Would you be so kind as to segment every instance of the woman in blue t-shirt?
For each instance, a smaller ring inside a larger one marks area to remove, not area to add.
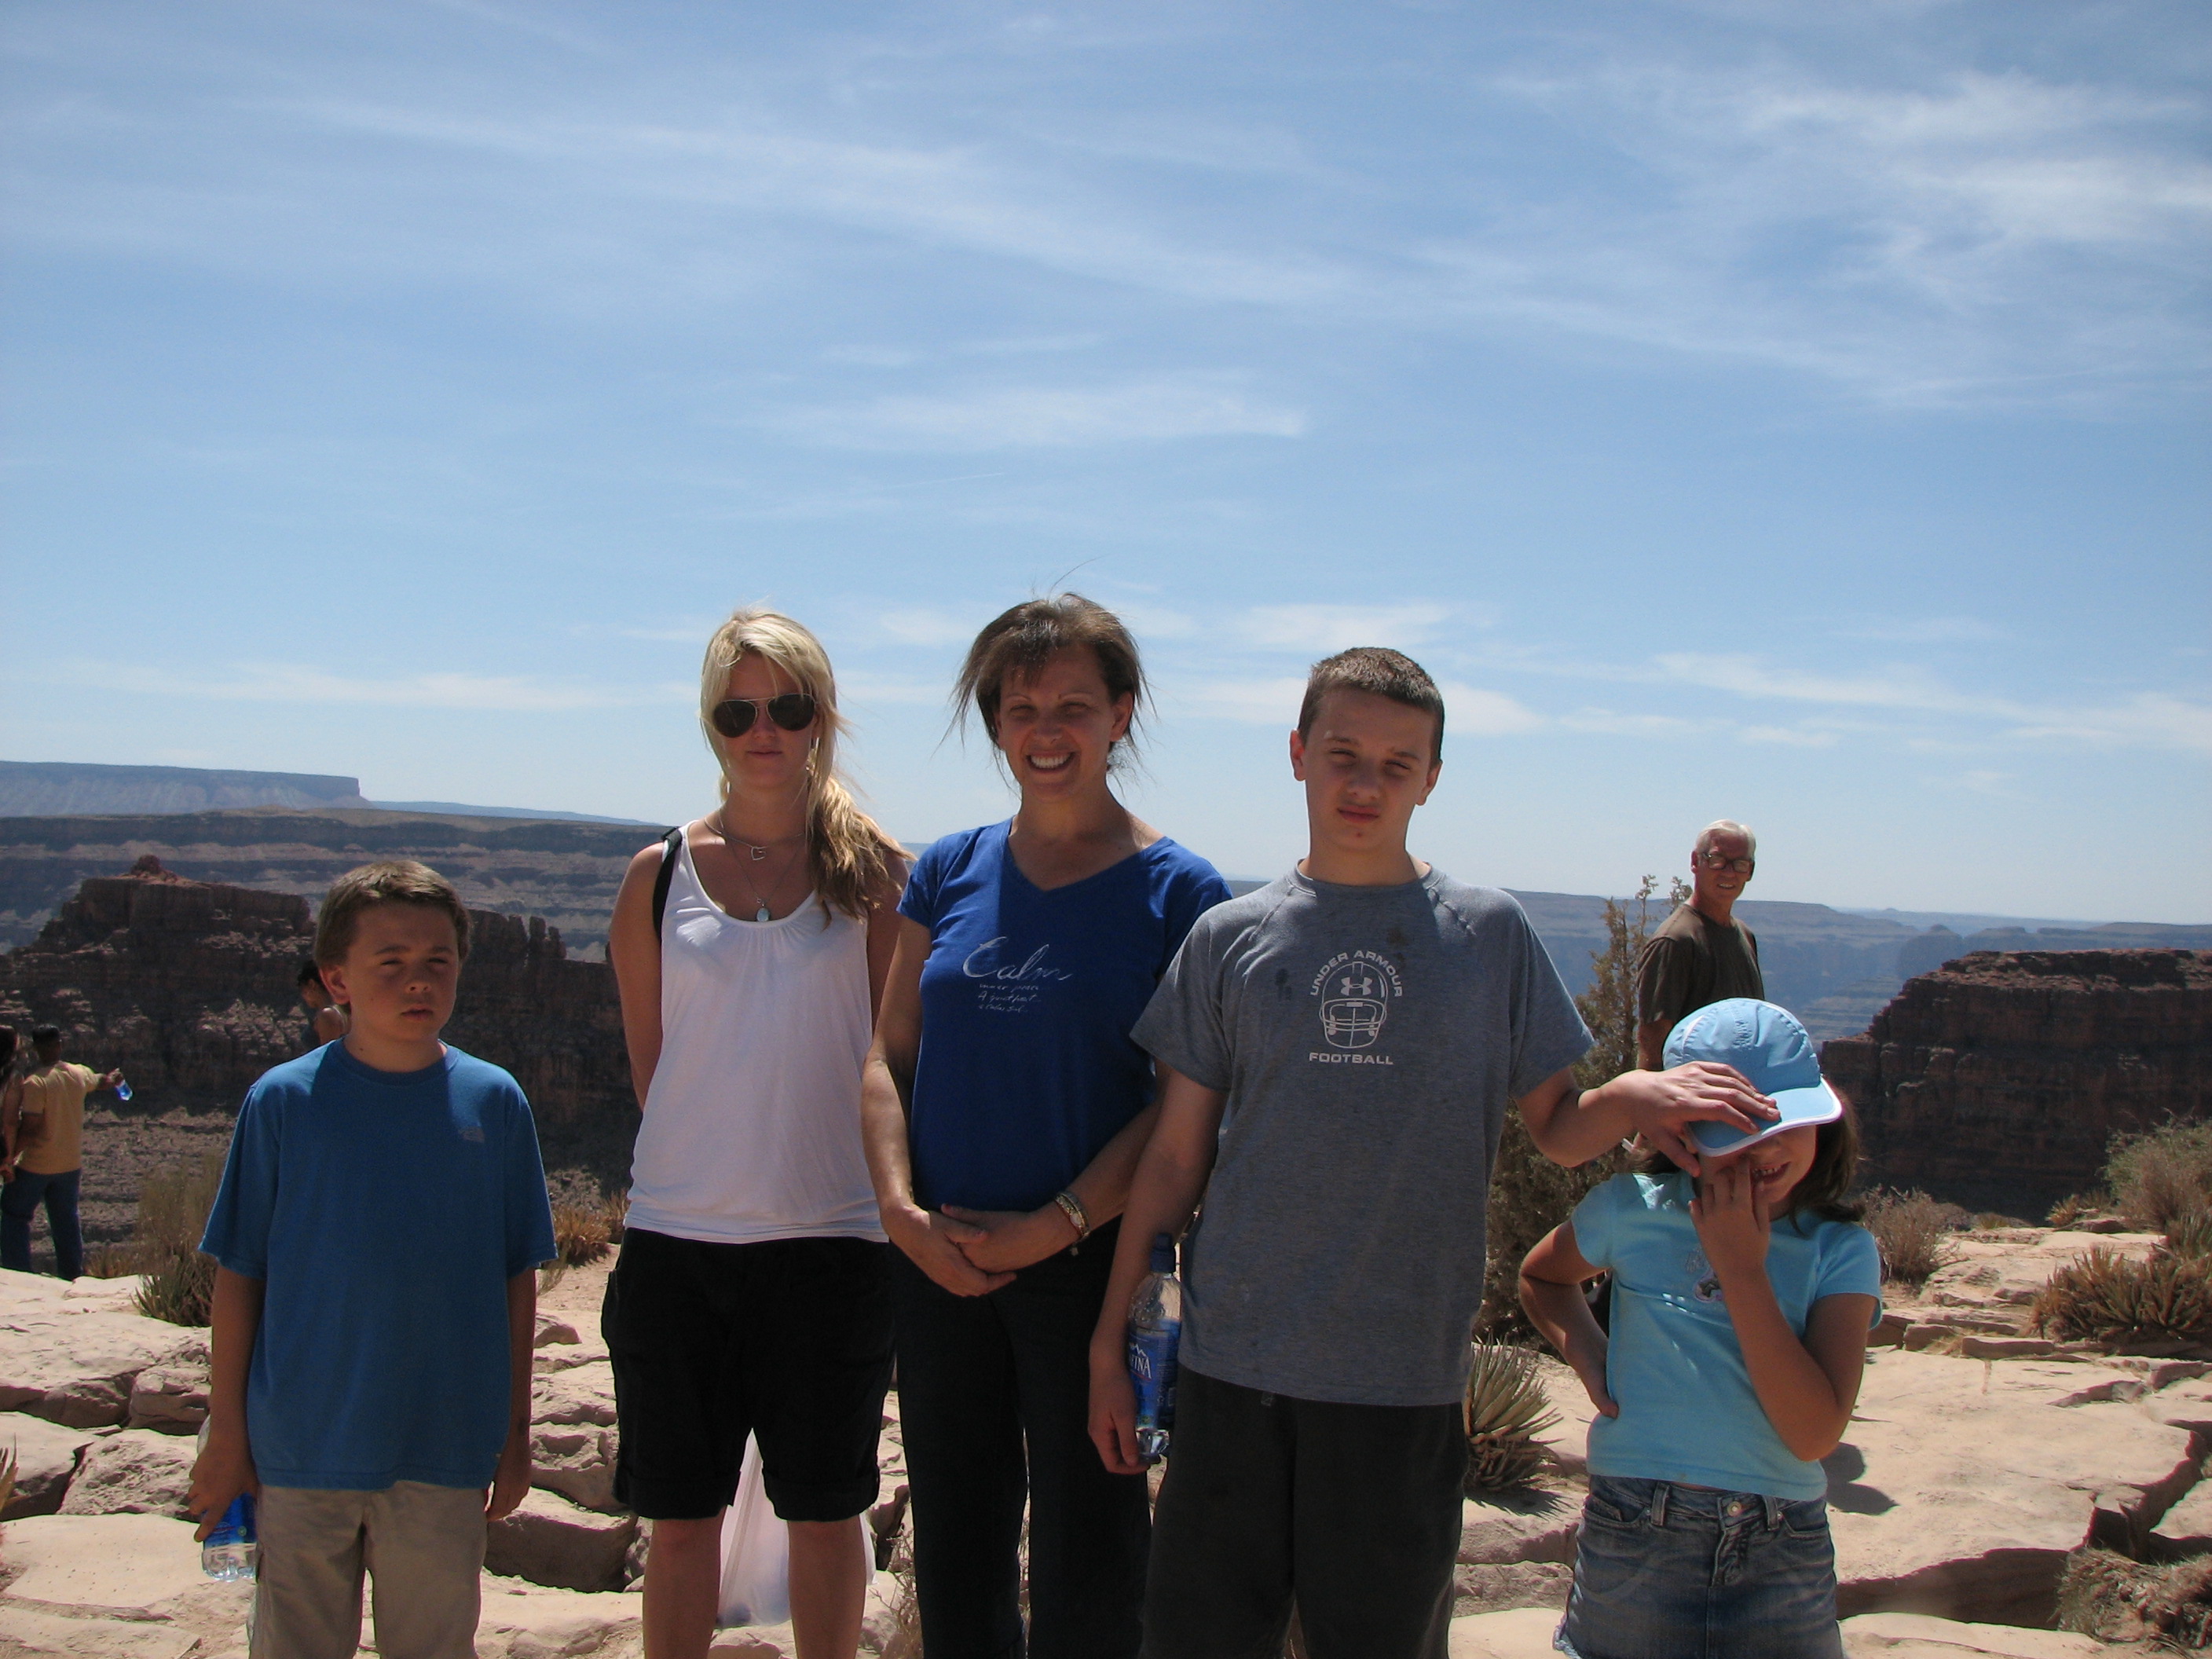
[[[924,1642],[932,1659],[980,1659],[1023,1651],[1018,1550],[1025,1499],[1030,1508],[1028,1653],[1036,1659],[1135,1654],[1150,1528],[1144,1477],[1109,1474],[1088,1439],[1088,1345],[1113,1259],[1115,1224],[1153,1119],[1152,1062],[1127,1035],[1194,919],[1230,894],[1212,866],[1136,818],[1115,798],[1109,775],[1145,695],[1137,648],[1119,618],[1087,599],[1070,594],[1020,604],[988,624],[969,650],[955,695],[979,717],[1021,793],[1012,820],[945,837],[921,855],[899,909],[902,919],[864,1086],[864,1126],[881,1215],[893,1255],[900,1412],[912,1494],[915,1574]]]

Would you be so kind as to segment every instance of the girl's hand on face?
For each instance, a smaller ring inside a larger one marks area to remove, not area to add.
[[[1769,1202],[1754,1181],[1751,1156],[1740,1154],[1726,1164],[1709,1168],[1691,1202],[1692,1215],[1705,1257],[1724,1285],[1749,1274],[1764,1273],[1771,1231]]]

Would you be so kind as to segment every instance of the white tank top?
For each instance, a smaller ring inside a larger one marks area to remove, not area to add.
[[[744,1243],[801,1237],[884,1237],[861,1143],[860,1082],[872,1035],[866,924],[811,896],[787,917],[767,922],[742,921],[722,910],[705,892],[693,866],[687,834],[672,874],[661,929],[661,1046],[635,1151],[629,1225],[698,1242]]]

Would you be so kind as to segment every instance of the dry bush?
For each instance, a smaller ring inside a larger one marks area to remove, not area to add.
[[[1474,1347],[1473,1364],[1462,1403],[1462,1421],[1469,1448],[1465,1486],[1468,1496],[1525,1485],[1542,1469],[1548,1454],[1536,1437],[1559,1424],[1542,1385],[1535,1354],[1524,1348],[1480,1341]]]
[[[2162,1251],[2140,1262],[2107,1248],[2094,1247],[2055,1272],[2033,1304],[2029,1328],[2062,1340],[2088,1340],[2123,1346],[2187,1345],[2212,1334],[2212,1265],[2190,1257]]]
[[[2172,1121],[2146,1133],[2115,1137],[2112,1143],[2105,1177],[2120,1212],[2131,1224],[2147,1231],[2165,1231],[2180,1217],[2212,1204],[2212,1122]]]
[[[557,1261],[564,1267],[583,1266],[605,1258],[611,1247],[611,1231],[608,1217],[602,1209],[566,1203],[554,1205],[552,1213]]]
[[[1955,1206],[1937,1201],[1923,1192],[1877,1188],[1864,1194],[1864,1224],[1875,1236],[1880,1247],[1883,1279],[1917,1287],[1954,1257],[1950,1241],[1954,1220],[1962,1214]]]
[[[2047,1225],[2057,1230],[2069,1229],[2076,1222],[2094,1214],[2099,1206],[2099,1201],[2094,1195],[2077,1194],[2063,1198],[2051,1206],[2046,1216]]]
[[[2212,1210],[2197,1209],[2178,1218],[2166,1228],[2164,1248],[2172,1254],[2198,1261],[2212,1258]]]
[[[2199,1558],[2168,1566],[2150,1565],[2107,1550],[2089,1548],[2069,1555],[2058,1587],[2055,1626],[2110,1642],[2148,1641],[2155,1650],[2200,1651],[2212,1646],[2212,1558]]]
[[[198,1249],[221,1182],[226,1154],[210,1152],[195,1165],[179,1165],[149,1177],[141,1190],[133,1249],[137,1268],[145,1277],[134,1302],[139,1313],[179,1325],[206,1327],[210,1322],[216,1262]]]
[[[84,1273],[86,1277],[100,1279],[110,1279],[131,1276],[138,1273],[138,1251],[135,1244],[106,1242],[90,1247],[85,1256]]]
[[[1537,1339],[1519,1302],[1519,1269],[1523,1258],[1547,1233],[1567,1219],[1580,1200],[1613,1173],[1625,1161],[1613,1152],[1577,1169],[1565,1169],[1545,1158],[1531,1140],[1518,1111],[1508,1109],[1488,1199],[1485,1295],[1474,1332],[1479,1339],[1522,1342]]]

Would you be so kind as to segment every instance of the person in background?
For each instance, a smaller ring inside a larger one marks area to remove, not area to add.
[[[1139,819],[1115,798],[1111,780],[1145,696],[1137,646],[1118,617],[1085,598],[1068,593],[1016,605],[985,626],[970,647],[955,691],[963,714],[971,707],[1020,793],[1012,819],[946,836],[923,853],[906,888],[897,945],[865,1088],[866,1128],[883,1224],[893,1244],[901,1414],[911,1486],[915,1576],[924,1645],[931,1659],[1124,1659],[1137,1653],[1150,1526],[1144,1474],[1107,1472],[1086,1437],[1087,1356],[1131,1174],[1156,1114],[1152,1066],[1129,1032],[1194,921],[1229,893],[1214,867]],[[1030,1620],[1024,1645],[1018,1551],[1027,1500]]]
[[[333,1001],[322,979],[320,969],[311,956],[301,963],[295,978],[301,999],[308,1013],[310,1030],[315,1047],[343,1037],[347,1028],[346,1013]]]
[[[758,1442],[766,1497],[788,1528],[792,1623],[804,1659],[850,1659],[858,1648],[870,1561],[860,1517],[878,1495],[878,1440],[892,1358],[889,1262],[860,1136],[860,1079],[892,951],[905,860],[900,847],[856,805],[837,772],[841,720],[831,665],[817,638],[791,617],[752,608],[733,614],[708,643],[698,719],[720,772],[720,805],[633,858],[614,909],[609,936],[636,1097],[642,1104],[624,1238],[601,1322],[613,1364],[619,1429],[617,1494],[654,1525],[644,1584],[644,1638],[648,1659],[696,1659],[708,1650],[718,1609],[722,1518],[737,1489],[748,1434]]]
[[[1688,1014],[1717,1001],[1732,998],[1765,999],[1755,935],[1732,917],[1733,908],[1755,871],[1756,839],[1749,827],[1726,818],[1709,824],[1697,837],[1690,860],[1693,878],[1691,897],[1674,909],[1643,946],[1637,965],[1638,1021],[1637,1041],[1639,1063],[1644,1070],[1662,1070],[1663,1044],[1673,1028]]]
[[[40,1024],[32,1032],[34,1067],[13,1092],[19,1104],[11,1156],[15,1178],[0,1193],[0,1267],[29,1272],[32,1218],[43,1203],[59,1278],[73,1280],[82,1273],[83,1252],[79,1207],[84,1103],[89,1092],[114,1088],[124,1078],[119,1069],[100,1073],[62,1059],[63,1036],[58,1026]]]
[[[319,910],[314,952],[333,991],[353,1012],[347,1036],[266,1072],[243,1101],[201,1249],[216,1258],[207,1437],[193,1468],[185,1505],[204,1540],[241,1491],[258,1493],[258,1549],[252,1651],[279,1659],[352,1659],[361,1632],[364,1573],[373,1583],[376,1648],[382,1659],[473,1659],[488,1523],[513,1512],[527,1492],[537,1268],[556,1253],[544,1172],[529,1103],[509,1073],[444,1043],[468,946],[469,917],[450,883],[420,862],[392,861],[356,867],[332,884]]]

